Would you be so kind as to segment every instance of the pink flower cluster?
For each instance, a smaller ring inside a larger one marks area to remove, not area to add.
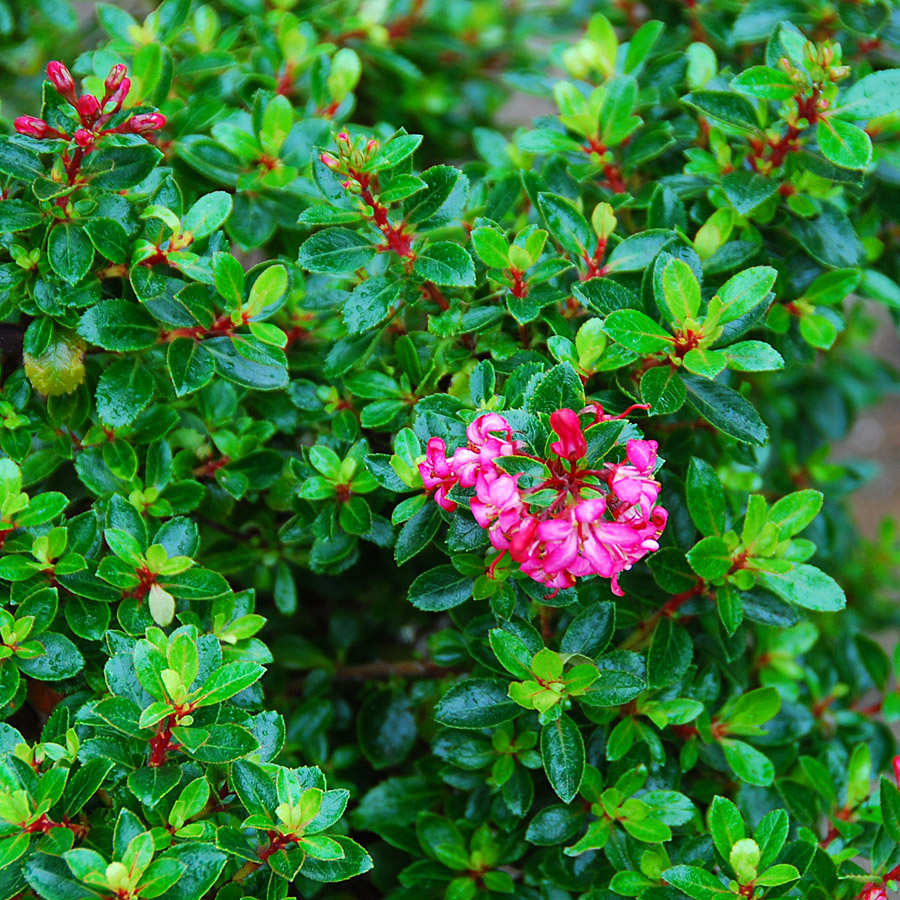
[[[77,96],[75,89],[75,82],[70,72],[61,62],[49,62],[47,69],[48,79],[56,90],[76,112],[82,126],[70,134],[52,127],[44,120],[29,116],[18,117],[13,124],[17,132],[38,139],[64,139],[74,141],[82,155],[94,149],[99,138],[103,135],[112,133],[131,134],[142,134],[162,128],[166,121],[164,115],[157,113],[148,113],[133,115],[124,122],[112,128],[105,127],[113,116],[120,112],[131,87],[131,81],[126,76],[126,67],[122,64],[113,66],[104,83],[104,94],[102,98],[87,94]]]
[[[656,548],[667,521],[667,511],[656,504],[661,485],[653,478],[657,447],[654,441],[628,440],[624,462],[603,464],[601,469],[588,468],[584,461],[588,446],[577,413],[561,408],[549,417],[558,440],[551,444],[552,458],[541,461],[550,475],[541,485],[527,491],[520,483],[521,473],[509,474],[496,464],[499,458],[517,456],[533,459],[514,438],[510,423],[496,412],[480,416],[467,427],[468,444],[447,457],[444,440],[433,436],[428,442],[425,460],[418,465],[424,484],[443,508],[452,512],[458,505],[448,495],[454,486],[476,489],[469,506],[477,522],[488,531],[491,543],[503,555],[508,552],[524,573],[556,590],[572,587],[578,577],[597,575],[611,579],[613,592],[622,595],[617,576]],[[597,421],[613,418],[600,411],[593,411]],[[540,491],[543,499],[540,504],[528,500]],[[547,504],[547,491],[556,491],[556,499]]]

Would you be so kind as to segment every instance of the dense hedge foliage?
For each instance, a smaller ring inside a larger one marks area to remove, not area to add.
[[[324,898],[588,900],[762,897],[883,900],[900,880],[900,797],[891,768],[899,664],[870,636],[890,621],[897,552],[890,523],[875,544],[862,540],[845,504],[869,469],[828,458],[859,410],[898,384],[894,372],[866,353],[875,306],[900,313],[900,5],[809,0],[509,4],[501,0],[167,1],[139,20],[117,5],[98,5],[103,42],[72,51],[68,66],[47,57],[77,33],[65,0],[0,4],[5,113],[17,116],[0,140],[0,584],[0,900]],[[514,93],[548,111],[530,124],[503,126]]]

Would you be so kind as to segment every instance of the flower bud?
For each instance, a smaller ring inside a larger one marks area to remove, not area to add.
[[[50,137],[54,137],[58,134],[43,120],[30,116],[22,116],[15,119],[14,125],[15,129],[18,133],[39,139],[44,139]]]
[[[561,440],[551,443],[551,450],[560,457],[574,462],[585,456],[587,449],[587,444],[582,431],[580,422],[577,414],[570,409],[561,409],[551,414],[550,420],[551,426]]]
[[[140,114],[133,116],[122,129],[135,134],[141,134],[162,128],[165,124],[166,120],[165,116],[159,113],[151,113],[147,114]]]
[[[97,98],[92,95],[82,95],[77,101],[76,108],[80,116],[85,123],[92,123],[100,112],[100,104]]]
[[[69,102],[74,105],[76,101],[74,89],[75,85],[73,77],[65,65],[57,61],[51,61],[47,67],[47,75],[57,92]]]
[[[126,70],[126,66],[119,64],[112,67],[104,83],[108,95],[113,93],[124,81]]]
[[[85,129],[77,129],[73,136],[76,144],[83,150],[89,150],[93,149],[95,141],[95,136],[92,132]]]
[[[379,146],[378,141],[374,139],[370,139],[366,145],[366,150],[367,154],[371,154],[377,151]]]
[[[111,94],[104,105],[108,110],[108,104],[113,104],[113,111],[118,111],[121,107],[130,90],[131,82],[129,78],[124,78],[118,87]]]
[[[340,166],[340,161],[327,152],[323,152],[320,157],[321,162],[330,169],[337,170]]]
[[[336,137],[336,142],[341,143],[348,145],[350,144],[350,138],[347,132],[341,130]]]

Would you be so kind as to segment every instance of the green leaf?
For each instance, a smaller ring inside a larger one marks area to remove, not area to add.
[[[552,788],[564,803],[570,803],[577,794],[584,776],[585,760],[584,742],[577,726],[571,718],[565,714],[543,726],[540,739],[541,755],[545,771]]]
[[[679,324],[688,318],[697,318],[701,301],[700,285],[691,268],[680,259],[672,258],[663,269],[661,278],[663,294],[663,301],[671,314],[673,323]]]
[[[720,537],[713,535],[704,538],[688,551],[687,558],[690,565],[701,578],[713,580],[723,577],[730,570],[732,563],[731,552],[726,542]]]
[[[547,229],[567,253],[577,258],[585,256],[592,257],[596,238],[587,220],[571,201],[551,193],[540,193],[538,197],[538,207],[547,225]]]
[[[152,375],[139,359],[122,359],[106,369],[101,376],[97,386],[95,397],[98,413],[102,422],[110,428],[116,428],[131,424],[134,420],[147,406],[153,398],[155,383]]]
[[[732,88],[749,97],[766,100],[777,101],[791,100],[800,90],[785,71],[764,66],[754,66],[743,71],[731,81]]]
[[[402,294],[403,282],[382,276],[374,276],[362,282],[354,288],[343,307],[343,318],[349,334],[362,334],[380,324],[387,316],[391,308],[397,305]]]
[[[360,749],[375,769],[381,769],[400,764],[412,749],[417,735],[416,722],[409,699],[403,691],[382,691],[373,695],[362,705],[357,720],[357,733]]]
[[[364,267],[372,260],[375,254],[375,248],[371,241],[358,233],[344,228],[327,228],[313,235],[304,242],[299,251],[298,264],[309,271],[330,274],[347,274]]]
[[[867,133],[857,126],[839,119],[820,118],[816,130],[817,141],[824,156],[836,165],[849,169],[863,171],[868,170],[872,157],[872,143]]]
[[[808,609],[823,612],[838,612],[846,607],[846,598],[843,590],[832,578],[813,566],[803,563],[796,565],[787,573],[762,573],[758,576],[760,585],[786,601]]]
[[[678,411],[684,404],[687,394],[684,384],[676,368],[669,365],[661,365],[648,369],[641,378],[640,384],[641,400],[651,405],[650,415],[665,415]]]
[[[129,249],[129,239],[124,227],[115,219],[99,217],[90,219],[84,224],[84,229],[99,254],[114,263],[120,264],[126,261]]]
[[[890,114],[900,109],[900,69],[893,68],[871,73],[852,85],[839,99],[835,115],[856,120],[866,120]]]
[[[9,234],[29,229],[43,222],[44,216],[40,209],[29,203],[20,199],[11,198],[0,201],[0,232]]]
[[[201,239],[207,237],[222,226],[231,214],[232,208],[232,200],[231,195],[223,191],[216,191],[200,197],[185,215],[183,221],[184,230],[191,233],[195,239]]]
[[[680,865],[668,869],[662,873],[663,880],[684,893],[693,900],[713,900],[717,898],[734,897],[733,893],[713,875],[705,870],[698,867],[684,865]]]
[[[139,304],[121,299],[110,299],[97,304],[86,311],[78,325],[78,333],[87,341],[104,349],[118,352],[139,350],[154,346],[159,336],[160,328],[151,317]]]
[[[713,379],[724,370],[728,362],[728,354],[723,351],[697,347],[690,350],[683,356],[683,363],[686,370],[707,379]]]
[[[642,354],[649,354],[673,347],[674,338],[648,316],[636,310],[617,310],[608,315],[604,323],[604,330],[614,340],[632,351]]]
[[[781,355],[766,342],[752,340],[735,343],[724,350],[727,360],[728,368],[739,371],[748,371],[753,372],[778,370],[784,368],[784,361]]]
[[[413,581],[409,591],[409,601],[418,609],[433,612],[443,611],[460,605],[471,597],[474,583],[473,578],[460,574],[452,565],[442,565],[421,574]]]
[[[725,518],[726,508],[723,488],[718,476],[710,464],[700,458],[692,458],[689,465],[686,483],[686,495],[688,507],[691,517],[700,532],[705,536],[716,535],[721,536],[725,530]]]
[[[167,358],[168,372],[175,390],[176,396],[181,397],[200,389],[210,382],[215,372],[215,360],[203,343],[190,338],[181,337],[174,340],[168,345]]]
[[[414,272],[420,277],[437,285],[461,287],[475,285],[474,265],[470,255],[462,246],[449,241],[440,241],[429,246],[416,257],[413,267]]]
[[[750,403],[735,391],[723,384],[692,376],[685,376],[684,380],[688,395],[688,401],[704,419],[721,431],[744,443],[762,446],[767,442],[768,430],[759,415]]]
[[[716,796],[710,805],[708,815],[709,828],[716,848],[723,859],[728,860],[733,846],[740,840],[746,837],[746,829],[741,815],[738,809],[732,801],[724,797]]]
[[[649,688],[659,688],[667,686],[679,680],[684,674],[690,664],[693,654],[693,647],[690,636],[686,630],[669,617],[663,617],[654,631],[647,658],[647,675]]]
[[[434,719],[440,723],[453,728],[470,729],[478,729],[492,727],[517,717],[524,710],[508,697],[508,681],[495,678],[470,678],[450,688],[435,708]]]
[[[566,408],[576,412],[584,408],[585,402],[584,387],[580,378],[570,363],[564,362],[545,373],[536,386],[532,395],[527,402],[528,412],[550,414],[559,409]]]
[[[481,226],[473,230],[471,235],[473,247],[479,258],[487,265],[494,268],[503,269],[509,267],[509,245],[505,235],[493,227]]]
[[[135,186],[145,179],[163,159],[162,153],[140,136],[113,136],[106,139],[106,145],[92,152],[85,157],[82,173],[91,181],[91,185],[98,190],[111,191],[121,191]]]
[[[759,127],[756,111],[752,103],[740,94],[723,91],[696,91],[683,96],[682,102],[692,107],[708,117],[742,131],[757,131]]]
[[[783,497],[774,504],[768,514],[768,521],[775,523],[779,529],[779,538],[783,540],[802,532],[813,520],[821,509],[823,501],[823,494],[811,488],[791,493]]]
[[[281,95],[276,95],[266,106],[262,119],[262,124],[259,134],[260,145],[263,153],[272,158],[277,158],[291,130],[293,123],[293,108],[289,100]]]
[[[82,227],[73,223],[62,223],[51,229],[48,241],[48,256],[52,270],[70,284],[77,284],[90,270],[94,255],[94,246]]]
[[[264,673],[264,669],[255,663],[243,661],[236,661],[227,663],[212,673],[200,689],[193,701],[194,705],[198,707],[207,706],[223,702],[229,699],[256,682]]]
[[[774,195],[778,187],[776,179],[743,170],[727,173],[722,179],[722,187],[729,202],[740,216],[745,216],[751,213],[767,200]]]
[[[774,268],[766,266],[758,266],[743,271],[734,276],[725,283],[718,293],[722,303],[719,321],[722,324],[736,320],[767,299],[778,274]]]
[[[727,762],[739,779],[749,784],[764,787],[772,784],[775,776],[774,766],[766,756],[745,742],[734,740],[722,740],[721,745]]]

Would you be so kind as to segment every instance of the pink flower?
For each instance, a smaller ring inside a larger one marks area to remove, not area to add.
[[[466,428],[467,446],[458,448],[448,460],[444,441],[435,437],[428,441],[425,461],[418,466],[426,488],[435,491],[435,501],[451,512],[458,506],[446,496],[455,484],[476,490],[469,507],[478,524],[487,530],[493,547],[511,556],[524,574],[556,591],[574,586],[577,579],[594,575],[610,579],[612,592],[623,595],[617,577],[659,546],[659,538],[667,524],[667,510],[656,505],[661,485],[652,477],[657,461],[657,445],[655,441],[628,440],[624,462],[605,464],[601,472],[577,465],[587,455],[587,445],[577,413],[563,408],[551,414],[551,424],[559,439],[550,446],[554,456],[544,462],[549,475],[541,484],[523,489],[520,474],[510,475],[495,464],[499,458],[518,455],[524,446],[515,440],[508,420],[493,412],[478,417]],[[541,504],[528,504],[532,491],[542,492]],[[900,756],[897,772],[900,780]]]
[[[418,468],[426,489],[435,491],[435,499],[438,504],[449,512],[453,512],[457,507],[457,503],[447,498],[448,493],[459,480],[446,457],[446,447],[444,441],[437,437],[431,437],[427,444],[425,461],[419,464]]]
[[[894,757],[892,761],[895,778],[899,788],[900,786],[900,755]]]
[[[587,451],[587,444],[583,434],[580,422],[577,414],[570,409],[560,409],[550,415],[550,424],[560,439],[552,444],[550,449],[561,458],[575,462],[584,457]]]
[[[93,149],[95,138],[94,134],[92,132],[82,128],[75,131],[73,137],[76,143],[81,149],[86,150]]]

